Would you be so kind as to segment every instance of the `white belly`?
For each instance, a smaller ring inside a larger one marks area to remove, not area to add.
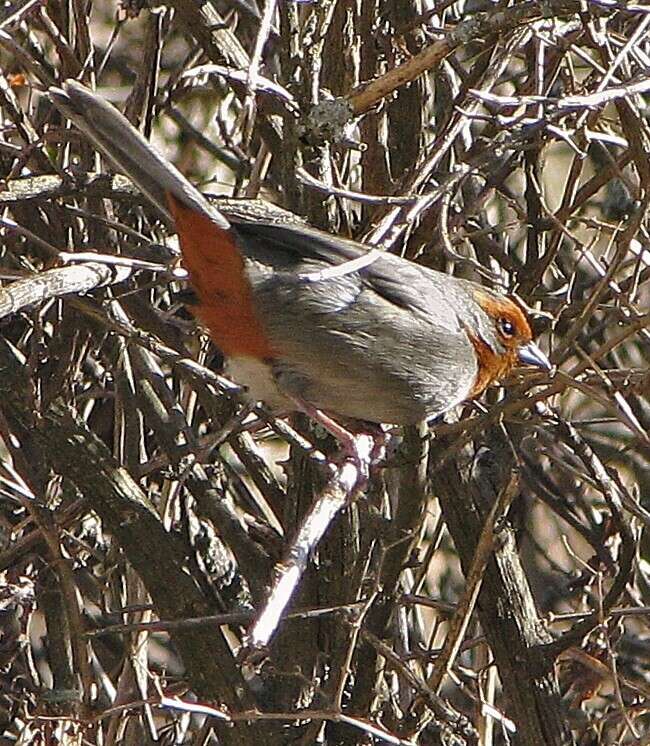
[[[287,398],[280,391],[272,374],[270,367],[262,361],[249,357],[231,357],[226,360],[225,370],[228,376],[237,383],[246,386],[248,390],[248,397],[252,400],[262,402],[273,411],[288,412],[295,409]]]

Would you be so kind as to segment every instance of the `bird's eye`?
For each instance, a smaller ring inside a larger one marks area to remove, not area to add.
[[[515,334],[515,325],[511,320],[506,317],[500,317],[497,322],[499,331],[504,337],[509,338],[513,337]]]

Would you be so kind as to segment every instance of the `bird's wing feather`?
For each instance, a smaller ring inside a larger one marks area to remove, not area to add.
[[[235,224],[236,232],[242,237],[241,246],[247,257],[262,265],[272,268],[274,273],[285,271],[291,273],[290,282],[296,282],[296,275],[301,275],[306,295],[310,294],[309,285],[319,285],[324,292],[337,288],[342,275],[322,280],[311,281],[308,276],[324,268],[335,267],[367,255],[369,250],[367,246],[306,226],[278,223],[256,223]],[[409,312],[420,312],[428,316],[435,314],[437,323],[452,332],[460,330],[454,311],[459,295],[466,292],[463,285],[448,275],[417,265],[410,261],[389,253],[375,252],[370,262],[361,269],[348,272],[355,281],[347,284],[349,291],[356,284],[359,293],[362,288],[378,294],[384,301]],[[343,267],[343,279],[347,275]]]

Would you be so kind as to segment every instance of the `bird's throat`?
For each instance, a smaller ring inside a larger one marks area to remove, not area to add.
[[[479,336],[466,329],[477,355],[478,369],[475,380],[469,395],[469,399],[477,397],[492,383],[506,376],[514,366],[516,359],[510,350],[500,355],[494,352],[490,346]]]

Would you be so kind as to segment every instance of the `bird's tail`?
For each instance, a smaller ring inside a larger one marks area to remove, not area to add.
[[[272,355],[256,313],[237,235],[226,218],[165,158],[139,132],[114,106],[86,87],[73,80],[68,80],[59,88],[50,88],[49,95],[54,104],[87,136],[112,165],[131,179],[178,231],[185,266],[200,302],[194,312],[209,329],[214,340],[225,354],[266,358]]]
[[[227,229],[229,225],[227,221],[181,173],[149,143],[135,127],[110,103],[77,81],[67,80],[61,88],[51,87],[48,95],[55,104],[93,143],[115,168],[129,177],[172,224],[173,217],[169,202],[171,195],[183,205],[208,217],[220,227]]]

